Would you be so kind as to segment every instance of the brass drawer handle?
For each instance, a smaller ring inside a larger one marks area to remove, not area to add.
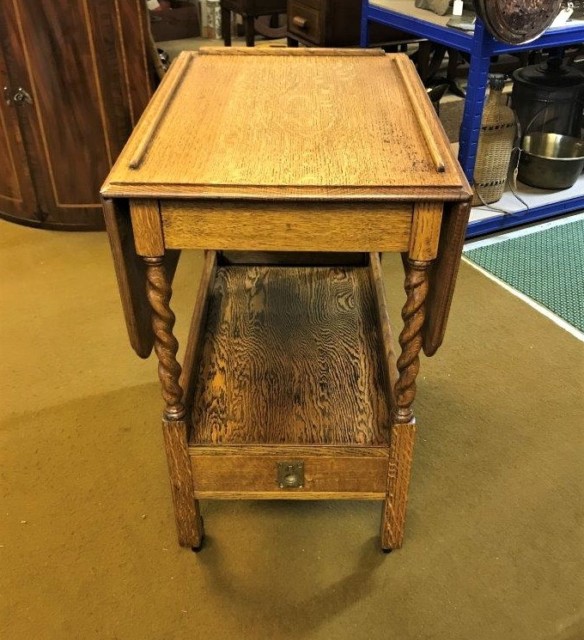
[[[303,461],[286,461],[284,462],[278,462],[276,466],[277,472],[277,476],[276,481],[280,489],[285,489],[304,488],[304,465]]]
[[[293,25],[300,29],[304,30],[308,28],[308,20],[305,18],[298,16],[294,16],[292,20]]]

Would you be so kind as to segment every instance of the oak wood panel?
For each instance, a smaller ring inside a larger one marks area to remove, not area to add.
[[[381,350],[375,317],[375,305],[367,268],[240,267],[219,267],[211,295],[193,410],[193,444],[283,443],[288,444],[386,444],[389,413],[379,354]]]
[[[395,412],[397,406],[395,400],[395,386],[399,376],[397,368],[397,356],[395,350],[393,333],[388,315],[383,278],[379,254],[373,252],[370,256],[370,272],[371,283],[375,293],[378,328],[381,339],[383,355],[382,361],[387,389],[387,394],[390,401],[391,412]]]
[[[186,435],[188,427],[184,421],[176,420],[170,421],[164,420],[162,424],[172,497],[174,506],[178,540],[181,546],[196,548],[200,547],[203,537],[203,526],[198,504],[195,499],[192,472],[192,467],[189,460]]]
[[[221,492],[229,493],[270,494],[281,499],[297,498],[302,495],[306,499],[314,499],[321,492],[335,495],[345,493],[356,495],[364,493],[379,499],[383,498],[386,493],[388,457],[313,457],[304,458],[304,484],[302,488],[280,489],[277,484],[277,464],[291,459],[273,455],[217,456],[200,456],[190,449],[195,496],[203,498],[209,492],[213,492],[215,498]]]
[[[290,186],[284,191],[279,186],[234,185],[227,187],[220,185],[175,184],[153,184],[121,182],[117,178],[107,180],[101,191],[102,197],[117,198],[129,198],[202,199],[210,198],[241,199],[256,201],[265,200],[298,201],[316,203],[329,200],[352,202],[389,202],[454,201],[466,201],[471,193],[454,186],[407,186],[403,187],[387,186],[364,186],[356,185],[351,187],[318,185],[308,186]]]
[[[411,207],[407,205],[373,204],[358,208],[342,204],[323,203],[315,210],[309,210],[301,204],[256,203],[258,204],[213,202],[197,204],[176,201],[162,203],[162,216],[166,247],[200,249],[208,248],[240,250],[291,251],[317,251],[325,247],[331,251],[365,252],[373,250],[390,251],[404,251],[408,248],[412,217]]]
[[[206,320],[211,291],[215,278],[217,266],[217,251],[208,251],[206,255],[190,327],[187,344],[183,361],[183,369],[179,383],[183,391],[183,404],[189,411],[192,406],[195,390],[196,379],[202,346],[201,338]]]
[[[443,209],[443,202],[423,202],[415,205],[409,249],[409,257],[414,260],[428,261],[436,258],[438,251],[438,246],[441,228]]]
[[[240,53],[231,49],[197,56],[192,62],[179,91],[171,102],[138,169],[129,168],[153,117],[154,107],[149,108],[144,123],[140,123],[105,185],[164,186],[177,190],[183,186],[198,189],[201,196],[221,193],[225,195],[247,190],[247,197],[262,195],[269,189],[281,197],[292,198],[293,192],[326,194],[329,188],[344,189],[346,196],[362,195],[367,188],[372,194],[384,189],[396,194],[413,187],[418,190],[454,187],[459,192],[464,179],[448,145],[440,133],[437,118],[429,118],[428,127],[435,136],[438,150],[448,160],[445,172],[436,175],[434,164],[393,59],[398,55],[353,55],[350,51],[338,56],[325,50],[307,50],[301,55],[290,49],[274,54],[255,49]],[[173,81],[163,82],[162,93],[172,90]],[[169,75],[178,74],[181,67],[176,63]],[[255,161],[249,162],[249,149],[254,151]],[[190,52],[182,52],[181,57],[192,57]],[[245,127],[240,123],[245,112]],[[411,65],[405,56],[403,65]]]
[[[126,324],[131,346],[140,357],[146,358],[150,355],[154,341],[152,329],[151,310],[146,294],[146,267],[142,259],[136,254],[134,237],[129,210],[129,202],[125,200],[117,200],[103,199],[103,213],[105,221]],[[172,281],[181,252],[172,250],[165,253],[164,262],[168,277]]]
[[[155,257],[164,255],[165,251],[165,247],[160,213],[158,201],[154,200],[135,200],[130,202],[130,211],[137,255]]]
[[[266,455],[275,456],[283,460],[303,459],[310,457],[326,457],[365,458],[374,457],[388,459],[389,453],[388,442],[378,445],[322,445],[316,444],[304,445],[282,444],[252,444],[230,445],[196,444],[196,438],[191,434],[189,452],[190,456],[250,456],[254,457]]]
[[[438,250],[438,257],[430,272],[430,289],[426,307],[427,315],[423,330],[423,344],[424,352],[429,356],[434,355],[443,342],[452,301],[471,208],[470,200],[460,203],[454,203],[446,207],[443,217]]]
[[[381,523],[381,547],[386,550],[402,547],[405,530],[405,521],[408,498],[408,491],[410,480],[416,429],[415,422],[403,424],[392,424],[390,454],[387,481],[387,498],[384,504]]]

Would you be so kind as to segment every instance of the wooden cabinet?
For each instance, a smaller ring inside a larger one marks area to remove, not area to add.
[[[470,190],[411,61],[403,54],[386,56],[380,50],[211,48],[180,54],[102,188],[106,218],[131,342],[138,354],[146,358],[154,346],[164,401],[163,426],[180,545],[199,548],[203,532],[197,499],[363,499],[383,502],[381,545],[385,550],[401,546],[415,430],[413,407],[421,348],[431,356],[442,343],[468,218]],[[179,250],[207,250],[182,366],[177,361],[178,343],[173,333],[175,317],[170,307],[172,278]],[[382,250],[402,253],[405,272],[405,301],[397,358],[388,317],[379,254]]]
[[[155,85],[155,78],[147,58],[150,44],[146,11],[143,0],[75,0],[64,5],[53,0],[26,1],[6,0],[0,14],[0,81],[3,92],[0,110],[0,216],[40,227],[83,229],[103,228],[98,189],[147,103]]]
[[[288,41],[291,46],[296,46],[299,42],[308,46],[331,47],[358,46],[360,41],[361,16],[362,0],[288,0]],[[412,39],[409,35],[386,26],[373,25],[370,32],[370,43],[382,43]]]

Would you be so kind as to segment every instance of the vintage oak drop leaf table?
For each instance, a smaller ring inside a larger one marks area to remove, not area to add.
[[[431,356],[442,342],[456,278],[469,211],[470,190],[409,58],[374,50],[212,49],[182,53],[170,69],[101,190],[106,220],[131,344],[142,358],[155,349],[164,402],[163,429],[180,545],[199,549],[203,535],[198,499],[362,499],[383,501],[381,545],[386,551],[402,545],[415,426],[412,410],[421,349]],[[171,285],[180,250],[206,250],[189,337],[180,367],[171,306]],[[380,266],[381,252],[401,252],[406,273],[399,357],[394,354]]]

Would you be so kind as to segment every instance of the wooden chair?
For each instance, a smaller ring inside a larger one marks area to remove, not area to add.
[[[255,43],[255,18],[268,15],[276,15],[280,13],[286,13],[287,9],[287,0],[220,0],[222,33],[225,46],[231,46],[231,16],[232,12],[243,16],[245,30],[246,46],[253,47]]]

